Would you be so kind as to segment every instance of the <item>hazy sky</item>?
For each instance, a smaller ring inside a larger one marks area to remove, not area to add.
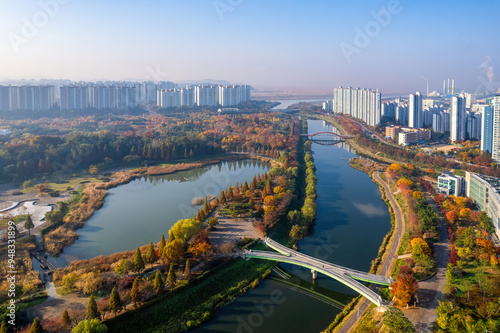
[[[498,82],[493,76],[500,57],[499,24],[500,1],[410,1],[374,0],[370,1],[198,0],[171,1],[93,0],[0,0],[0,80],[26,78],[61,78],[74,80],[123,79],[143,79],[179,81],[211,78],[251,84],[257,89],[330,92],[336,85],[378,88],[384,93],[425,91],[425,78],[429,79],[431,90],[442,91],[442,79],[455,78],[457,89],[475,90],[482,82]],[[373,16],[382,10],[384,14],[378,23]],[[52,4],[44,10],[42,4]]]

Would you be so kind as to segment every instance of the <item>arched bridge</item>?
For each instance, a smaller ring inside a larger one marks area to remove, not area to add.
[[[333,140],[340,140],[351,139],[355,137],[353,136],[349,136],[341,135],[333,132],[321,131],[323,132],[319,132],[312,134],[300,134],[300,136],[303,136],[308,137],[312,139],[316,137],[316,139],[320,139],[320,137],[323,141],[325,138],[330,138]]]
[[[356,291],[379,307],[383,306],[381,297],[376,293],[358,281],[370,282],[375,284],[388,286],[394,282],[392,278],[378,275],[371,274],[347,268],[324,261],[301,253],[288,248],[276,242],[269,238],[265,238],[264,242],[269,247],[280,253],[266,251],[250,250],[243,252],[243,258],[254,258],[271,260],[288,263],[304,267],[310,269],[313,275],[313,279],[315,279],[318,271],[340,282]]]

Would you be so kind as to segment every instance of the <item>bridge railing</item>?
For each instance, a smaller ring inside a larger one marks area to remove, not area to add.
[[[329,262],[316,258],[307,255],[297,251],[295,251],[275,241],[268,237],[267,236],[264,240],[269,246],[275,249],[279,252],[277,248],[291,252],[298,256],[302,257],[328,265],[335,267],[338,269],[343,271],[348,274],[357,275],[378,281],[389,283],[393,280],[389,277],[378,275],[356,270],[348,268]]]

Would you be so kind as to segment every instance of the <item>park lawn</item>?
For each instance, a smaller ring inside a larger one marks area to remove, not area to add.
[[[102,180],[94,176],[83,176],[79,177],[72,177],[66,180],[59,182],[48,182],[49,188],[55,191],[62,192],[67,191],[69,187],[72,190],[83,182],[87,183],[88,182],[102,182]],[[23,190],[23,193],[30,193],[37,192],[35,186],[33,186]]]

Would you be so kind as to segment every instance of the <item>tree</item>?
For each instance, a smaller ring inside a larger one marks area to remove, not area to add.
[[[483,229],[490,233],[492,233],[494,232],[494,228],[491,222],[491,218],[488,216],[486,212],[482,211],[479,216],[478,219],[478,220],[480,224]]]
[[[431,250],[429,246],[426,241],[419,237],[417,237],[411,240],[412,252],[412,256],[416,257],[421,255],[425,255],[429,256],[431,254]]]
[[[6,323],[5,321],[2,321],[2,323],[0,327],[0,333],[8,333]]]
[[[115,314],[120,312],[122,310],[123,306],[116,286],[115,286],[112,291],[110,297],[110,310],[112,310]]]
[[[249,188],[247,181],[245,179],[242,189],[242,193],[247,193],[245,192],[250,189]]]
[[[219,201],[220,205],[225,205],[227,203],[224,191],[221,191],[220,198],[219,196]]]
[[[302,230],[300,226],[296,224],[294,225],[293,225],[291,229],[289,235],[291,239],[295,242],[302,238]]]
[[[395,281],[391,286],[391,292],[396,298],[396,303],[401,306],[405,306],[410,303],[412,299],[415,294],[418,287],[418,283],[413,275],[412,269],[408,266],[402,266],[399,271],[396,283]]]
[[[158,295],[161,295],[164,291],[165,285],[163,279],[161,275],[160,270],[157,270],[156,273],[153,283],[153,287],[155,291]]]
[[[28,230],[30,236],[30,230],[35,227],[31,217],[32,216],[28,214],[26,220],[24,224],[24,228]]]
[[[134,305],[136,305],[141,302],[142,298],[142,297],[139,290],[140,284],[140,278],[138,277],[137,276],[134,280],[131,290],[130,297],[131,295],[131,299],[134,303]]]
[[[175,286],[176,282],[176,276],[175,267],[173,263],[171,263],[169,267],[169,269],[167,279],[167,284],[172,288]]]
[[[191,278],[192,277],[191,272],[190,262],[189,259],[187,260],[186,261],[184,273],[184,279],[189,281]]]
[[[61,319],[62,323],[65,328],[69,328],[69,327],[71,324],[71,319],[68,312],[66,308],[65,308]]]
[[[157,260],[155,249],[153,243],[154,242],[150,242],[149,248],[146,257],[146,261],[151,264],[150,265],[152,268],[152,264]]]
[[[116,273],[122,275],[127,274],[130,270],[134,269],[134,265],[130,260],[126,259],[122,259],[115,267],[114,269]]]
[[[84,320],[78,323],[78,324],[72,331],[72,333],[107,333],[108,329],[106,325],[102,323],[99,319],[93,319],[91,320]]]
[[[93,295],[91,295],[89,299],[89,300],[86,312],[86,319],[91,320],[91,319],[100,318],[100,315],[97,306],[96,302]]]
[[[165,247],[166,243],[165,239],[164,234],[162,234],[161,239],[159,245],[159,249],[158,254],[161,259],[164,255]]]
[[[219,223],[218,219],[214,217],[210,217],[207,223],[210,228],[210,229],[214,229]]]
[[[174,240],[168,242],[165,247],[164,253],[164,257],[166,261],[166,263],[176,263],[181,260],[181,259],[184,255],[184,248],[183,244],[179,241],[178,240]]]
[[[209,254],[210,254],[212,248],[210,244],[205,241],[201,241],[203,242],[198,242],[194,244],[190,247],[189,252],[193,253],[196,257],[200,258],[204,258]]]
[[[454,285],[455,281],[454,276],[454,265],[449,263],[447,266],[446,277],[446,283],[445,288],[446,292],[451,293],[453,292],[455,288]]]
[[[43,333],[44,331],[43,327],[42,326],[38,317],[36,317],[33,322],[30,328],[30,333]]]
[[[404,316],[403,312],[399,309],[394,307],[390,307],[383,315],[383,321],[384,325],[388,328],[388,332],[391,333],[412,332],[416,332],[416,331],[412,323]]]
[[[138,272],[142,271],[145,267],[144,261],[142,257],[141,251],[140,250],[138,246],[135,255],[133,264],[134,266],[134,271]]]

